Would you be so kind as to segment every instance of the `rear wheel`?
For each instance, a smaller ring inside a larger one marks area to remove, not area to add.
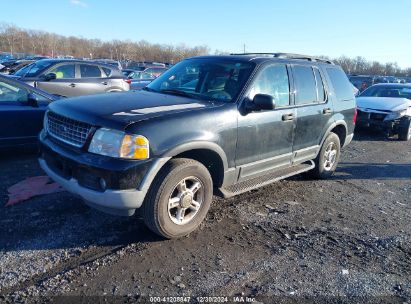
[[[204,219],[211,204],[213,186],[211,177],[208,170],[200,163],[194,160],[181,158],[182,159],[172,159],[160,172],[153,182],[143,206],[143,215],[146,225],[154,232],[166,238],[176,238],[184,236],[196,229]]]
[[[410,118],[399,131],[399,139],[403,141],[407,141],[411,139],[411,118]]]
[[[312,175],[317,178],[324,179],[328,178],[333,175],[337,167],[340,155],[340,141],[338,136],[334,133],[330,133],[325,140],[317,157],[314,161],[315,163],[315,168],[311,172]]]

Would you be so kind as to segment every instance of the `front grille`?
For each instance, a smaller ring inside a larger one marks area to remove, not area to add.
[[[74,146],[78,147],[82,147],[85,143],[91,131],[92,127],[91,125],[69,118],[63,116],[50,111],[47,114],[47,130],[50,135],[55,138],[61,141]]]

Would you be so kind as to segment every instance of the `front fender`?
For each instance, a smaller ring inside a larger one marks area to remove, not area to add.
[[[228,163],[226,154],[222,148],[217,144],[213,142],[203,141],[189,141],[191,142],[184,143],[176,146],[166,152],[162,157],[173,157],[184,152],[187,152],[193,150],[199,149],[210,150],[218,154],[220,157],[222,161],[224,168],[225,172],[228,168]]]

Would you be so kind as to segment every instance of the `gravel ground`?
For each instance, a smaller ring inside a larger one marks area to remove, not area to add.
[[[297,176],[227,200],[215,199],[207,219],[195,233],[178,240],[163,240],[151,233],[143,224],[138,215],[131,218],[113,217],[88,208],[77,198],[65,192],[33,198],[23,203],[10,207],[0,206],[0,301],[42,302],[46,300],[78,300],[80,296],[92,302],[104,301],[133,302],[137,299],[149,301],[149,296],[184,296],[192,302],[223,300],[196,297],[223,296],[230,302],[247,297],[266,303],[287,302],[405,303],[411,299],[411,156],[410,143],[383,138],[376,134],[358,134],[350,146],[344,150],[338,171],[332,179],[324,181],[312,180],[304,176]],[[28,176],[43,175],[33,154],[9,155],[0,156],[0,197],[6,202],[8,187]]]

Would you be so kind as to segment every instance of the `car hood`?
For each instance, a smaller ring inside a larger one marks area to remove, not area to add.
[[[356,99],[357,107],[361,109],[377,110],[384,111],[391,111],[395,112],[407,109],[411,106],[411,99],[401,98],[378,97],[357,97]]]
[[[96,126],[105,127],[124,130],[129,124],[157,117],[175,114],[190,111],[196,111],[208,108],[221,106],[225,104],[221,102],[202,101],[185,97],[142,91],[125,93],[109,93],[63,99],[53,102],[49,107],[50,110],[64,116]]]

